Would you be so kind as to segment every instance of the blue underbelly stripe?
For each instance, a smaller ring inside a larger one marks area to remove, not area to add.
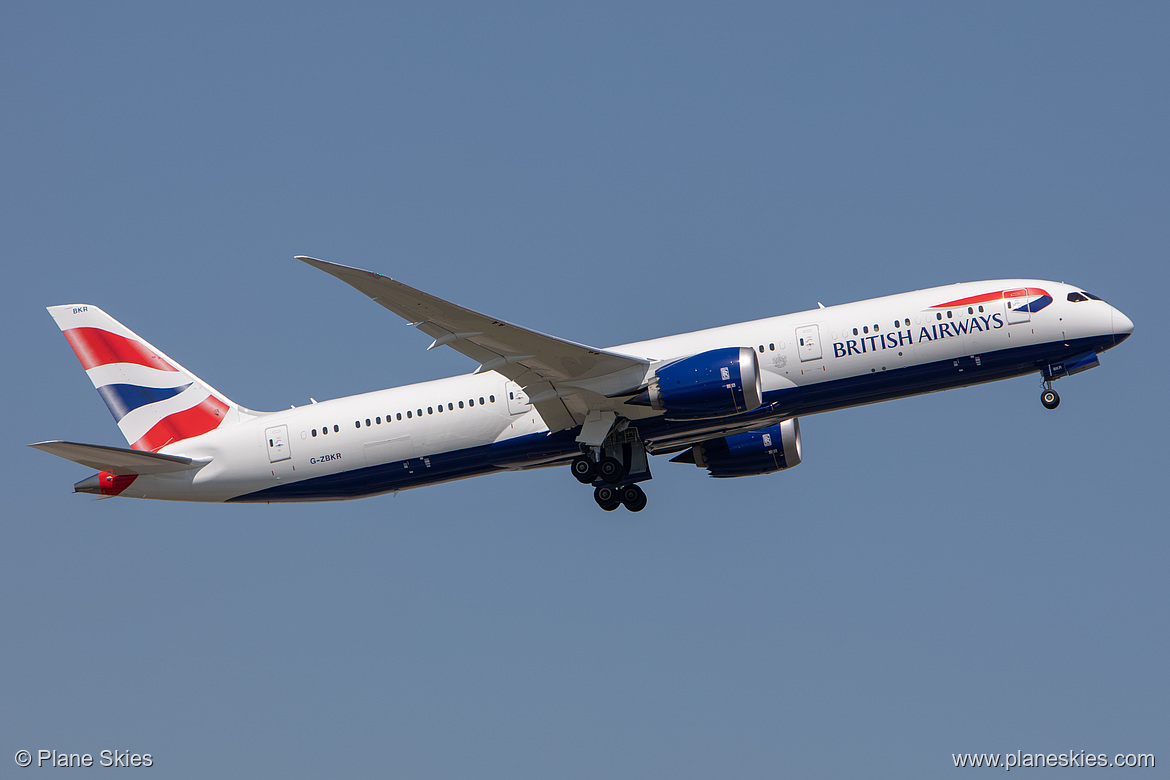
[[[773,418],[779,413],[796,417],[853,406],[1035,373],[1045,365],[1092,350],[1114,346],[1113,335],[980,353],[978,365],[972,357],[950,358],[926,364],[909,366],[765,393],[765,406],[755,412],[726,418],[729,423]],[[417,487],[519,467],[531,463],[575,456],[580,450],[575,440],[576,429],[549,434],[533,434],[497,443],[386,464],[285,483],[230,499],[234,502],[264,502],[347,499]],[[683,434],[710,426],[712,421],[668,421],[658,417],[634,422],[644,441],[666,434]]]

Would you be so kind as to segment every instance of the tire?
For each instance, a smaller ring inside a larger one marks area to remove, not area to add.
[[[614,511],[621,503],[616,489],[609,486],[601,486],[595,489],[594,499],[601,509],[605,511]]]
[[[1060,396],[1053,390],[1044,390],[1041,395],[1041,404],[1047,409],[1051,410],[1057,408],[1060,402]]]
[[[616,485],[620,483],[625,475],[625,470],[621,462],[614,458],[610,457],[603,457],[598,466],[598,474],[602,480],[611,485]]]
[[[632,484],[621,488],[619,492],[621,502],[630,512],[638,512],[645,508],[648,501],[644,492],[637,484]]]
[[[592,459],[585,455],[581,455],[573,459],[571,463],[571,471],[576,479],[583,484],[590,484],[597,478],[597,465]]]

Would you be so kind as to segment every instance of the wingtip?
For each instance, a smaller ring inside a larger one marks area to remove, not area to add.
[[[340,278],[345,274],[363,274],[372,277],[386,279],[390,279],[383,274],[365,269],[332,262],[306,256],[295,256],[296,259],[325,272]]]

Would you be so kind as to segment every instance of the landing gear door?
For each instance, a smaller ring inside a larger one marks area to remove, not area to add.
[[[822,359],[821,343],[819,336],[819,328],[816,324],[796,328],[796,334],[798,346],[798,352],[801,362]]]
[[[1027,301],[1027,289],[1006,290],[1003,295],[1007,313],[1007,320],[1008,324],[1014,324],[1028,322],[1030,321],[1030,310],[1026,307]]]
[[[287,460],[291,457],[290,449],[288,443],[288,434],[286,425],[281,425],[268,428],[265,431],[265,435],[268,454],[271,463]]]

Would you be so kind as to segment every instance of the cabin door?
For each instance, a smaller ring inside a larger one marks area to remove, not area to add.
[[[819,327],[815,325],[808,325],[796,329],[796,334],[798,346],[798,353],[801,361],[805,362],[822,358],[822,353],[819,335]]]
[[[286,424],[267,428],[265,434],[268,455],[271,463],[288,460],[291,456],[288,440],[288,433]]]
[[[1026,307],[1027,289],[1006,290],[1003,295],[1007,313],[1007,320],[1008,324],[1026,323],[1030,321],[1030,310]]]

